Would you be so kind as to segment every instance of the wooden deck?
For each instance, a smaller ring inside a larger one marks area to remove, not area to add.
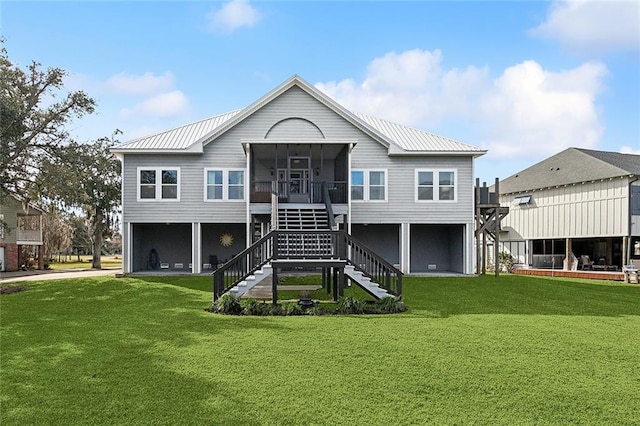
[[[586,271],[579,270],[571,271],[554,269],[556,270],[548,269],[514,269],[513,274],[526,275],[546,276],[576,278],[605,280],[624,281],[624,273],[619,271],[614,272],[610,271],[598,271],[584,270]]]

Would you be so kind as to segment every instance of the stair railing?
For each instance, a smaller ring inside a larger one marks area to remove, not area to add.
[[[276,259],[296,259],[307,260],[330,259],[340,259],[345,260],[356,269],[393,295],[400,296],[402,292],[402,272],[363,244],[344,231],[310,230],[274,230],[240,253],[216,270],[213,274],[213,301],[215,305],[220,296],[253,274],[269,262]]]
[[[334,215],[330,196],[328,187],[326,182],[322,182],[322,201],[324,202],[328,218],[329,228],[332,230],[336,229],[336,224]]]
[[[213,303],[216,304],[218,298],[233,287],[247,278],[273,259],[273,255],[276,250],[275,243],[276,245],[275,230],[271,232],[235,256],[219,268],[213,274]]]
[[[402,292],[402,277],[403,273],[397,268],[360,242],[344,231],[334,231],[340,234],[338,242],[340,252],[352,266],[390,293],[396,296],[401,296]]]

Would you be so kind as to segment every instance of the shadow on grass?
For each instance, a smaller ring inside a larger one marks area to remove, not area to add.
[[[640,316],[640,286],[605,281],[573,280],[557,278],[535,277],[515,275],[503,275],[498,278],[491,276],[457,278],[453,277],[441,278],[407,277],[403,280],[405,301],[412,309],[414,315],[423,315],[429,317],[446,317],[454,315],[477,314],[510,314],[603,316],[612,317],[629,315]]]
[[[184,288],[132,279],[92,278],[33,282],[25,292],[3,296],[0,323],[2,331],[3,397],[2,418],[13,424],[34,424],[45,417],[54,423],[67,424],[106,421],[125,424],[144,419],[150,423],[179,424],[186,408],[196,423],[207,424],[213,417],[220,424],[255,424],[250,411],[240,409],[243,405],[241,396],[230,392],[225,382],[218,380],[215,372],[222,373],[233,349],[219,345],[220,339],[235,339],[239,330],[255,334],[286,329],[286,325],[265,318],[214,316],[204,311],[210,295]],[[193,363],[211,364],[210,374],[196,376],[189,373]],[[38,401],[37,405],[22,403],[25,401]]]

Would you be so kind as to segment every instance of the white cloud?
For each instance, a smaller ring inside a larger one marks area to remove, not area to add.
[[[632,148],[634,147],[626,146],[627,145],[620,147],[620,152],[624,154],[631,154],[640,155],[640,147]]]
[[[487,82],[487,68],[468,67],[463,70],[456,69],[444,70],[441,66],[442,55],[438,49],[433,52],[416,49],[400,53],[391,52],[380,58],[374,59],[368,67],[367,76],[360,85],[350,78],[339,82],[316,83],[318,88],[352,110],[377,116],[408,125],[419,123],[428,124],[436,123],[454,111],[461,114],[470,110],[470,102]]]
[[[536,61],[528,61],[506,68],[498,78],[492,79],[487,68],[468,67],[464,69],[447,69],[442,66],[442,53],[417,50],[400,53],[390,53],[371,62],[361,84],[352,79],[315,84],[318,88],[349,109],[428,130],[447,121],[463,123],[467,131],[475,135],[477,139],[464,141],[489,148],[489,156],[504,157],[553,154],[569,146],[596,147],[603,132],[596,103],[596,96],[601,91],[607,70],[604,65],[594,62],[561,72],[546,71]]]
[[[166,91],[172,88],[176,82],[173,73],[167,71],[162,75],[156,75],[150,72],[147,72],[141,75],[133,75],[122,72],[111,77],[104,83],[107,89],[126,94],[143,95],[148,95]]]
[[[571,146],[595,148],[603,132],[603,127],[600,123],[594,97],[599,92],[602,79],[606,73],[606,68],[598,63],[588,63],[572,70],[556,73],[546,71],[534,61],[527,61],[505,70],[501,77],[495,80],[491,91],[484,96],[479,105],[479,118],[486,126],[487,144],[491,154],[495,156],[510,156],[534,151],[537,155],[552,154]]]
[[[207,16],[209,23],[209,29],[221,33],[228,34],[241,27],[252,27],[259,21],[260,15],[256,8],[251,6],[247,0],[232,0],[226,3],[219,9],[211,11]]]
[[[178,90],[159,94],[149,98],[138,104],[132,109],[122,109],[121,114],[125,116],[140,115],[149,116],[168,117],[183,114],[188,111],[188,100],[182,92]]]
[[[571,49],[580,52],[604,51],[640,48],[640,2],[634,1],[606,1],[576,0],[568,1],[563,0],[552,3],[545,21],[537,27],[530,30],[532,36],[553,40],[557,41]]]

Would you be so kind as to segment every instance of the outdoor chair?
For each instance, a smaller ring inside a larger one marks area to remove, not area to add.
[[[583,255],[581,256],[582,266],[582,270],[592,270],[593,268],[594,262],[589,259],[591,258],[587,255]]]

